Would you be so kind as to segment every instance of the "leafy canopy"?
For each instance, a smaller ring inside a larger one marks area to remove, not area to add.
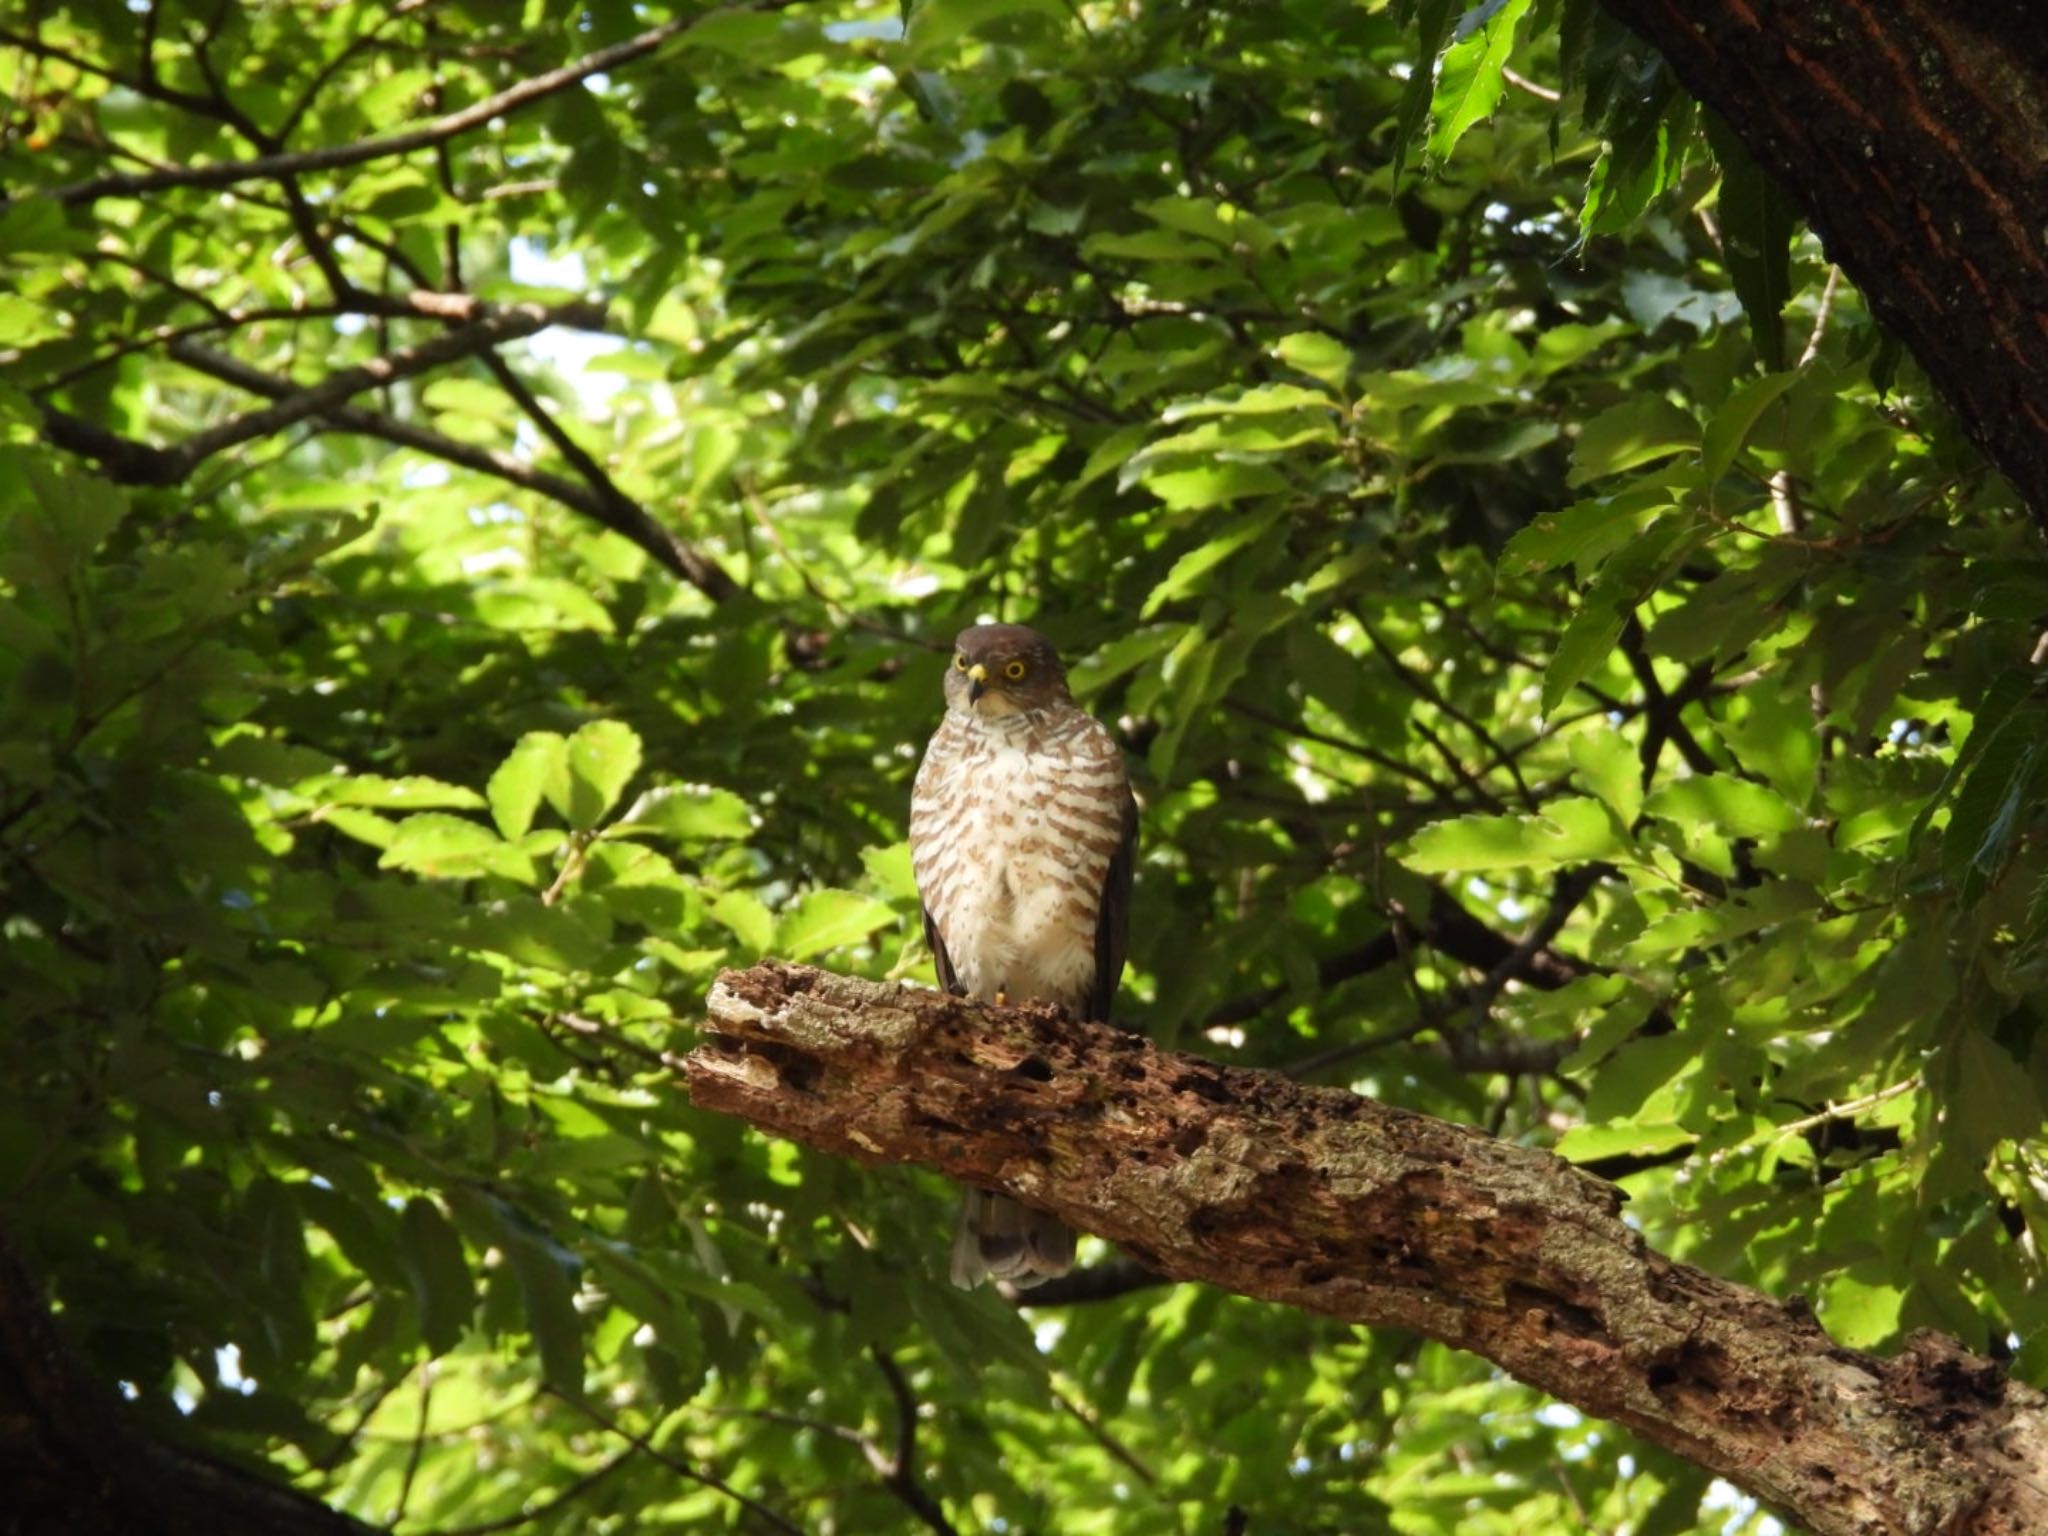
[[[1580,0],[1197,6],[982,0],[741,6],[149,4],[76,0],[0,30],[0,179],[0,994],[0,1216],[48,1277],[71,1335],[160,1422],[274,1464],[337,1507],[403,1528],[662,1529],[1217,1531],[1235,1506],[1259,1528],[1450,1533],[1760,1528],[1698,1473],[1441,1348],[1178,1287],[1028,1314],[943,1284],[948,1193],[935,1179],[842,1166],[689,1110],[674,1074],[714,972],[767,954],[928,981],[903,837],[907,785],[953,631],[982,613],[1040,623],[1130,749],[1145,809],[1126,1012],[1164,1042],[1342,1084],[1548,1147],[1622,1179],[1659,1247],[1816,1307],[1850,1344],[1938,1326],[2048,1382],[2041,1230],[2047,705],[2029,660],[2048,584],[2035,536],[1770,188],[1652,58]],[[433,126],[600,54],[617,61],[438,130]],[[306,389],[399,358],[310,406]]]

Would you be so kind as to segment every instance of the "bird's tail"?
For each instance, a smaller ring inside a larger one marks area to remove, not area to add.
[[[1002,1196],[970,1188],[965,1191],[951,1256],[951,1279],[956,1286],[971,1288],[987,1277],[1026,1288],[1069,1271],[1074,1261],[1075,1234],[1053,1217]]]

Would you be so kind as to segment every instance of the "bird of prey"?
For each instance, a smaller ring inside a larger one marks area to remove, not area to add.
[[[946,715],[927,747],[913,791],[909,836],[925,928],[942,987],[974,999],[1048,1002],[1080,1019],[1107,1021],[1124,963],[1138,814],[1119,748],[1106,729],[1072,700],[1061,661],[1051,643],[1030,627],[985,623],[960,634],[945,680]],[[1026,1286],[1065,1272],[1072,1265],[1074,1237],[1058,1220],[999,1195],[968,1190],[953,1249],[952,1280],[965,1287],[990,1277]]]

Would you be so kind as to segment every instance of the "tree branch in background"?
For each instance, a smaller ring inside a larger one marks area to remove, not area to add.
[[[530,465],[504,452],[461,442],[427,429],[358,407],[344,405],[323,410],[317,418],[323,425],[404,446],[545,496],[630,540],[672,573],[692,583],[715,602],[739,590],[738,584],[712,557],[675,535],[636,503],[622,498],[618,504],[604,499],[584,485]],[[299,387],[194,343],[173,343],[170,354],[189,367],[259,395],[283,399]]]
[[[1515,1377],[1669,1448],[1788,1512],[1820,1536],[2020,1536],[2048,1529],[2048,1398],[1942,1336],[1920,1333],[1890,1361],[1836,1346],[1801,1303],[1788,1304],[1655,1254],[1620,1216],[1621,1192],[1552,1156],[1359,1096],[1166,1053],[1115,1027],[1066,1020],[1047,1007],[996,1007],[769,962],[722,976],[711,992],[705,1040],[688,1060],[692,1102],[822,1150],[868,1163],[916,1163],[1021,1200],[1116,1242],[1158,1272],[1358,1323],[1407,1328],[1485,1357]]]
[[[252,180],[278,179],[365,163],[427,148],[511,114],[591,77],[637,60],[714,15],[782,10],[796,0],[752,0],[748,3],[676,18],[571,63],[528,79],[491,96],[404,133],[315,149],[103,178],[35,194],[70,204],[88,203],[104,197],[132,197],[177,187],[221,188]]]
[[[228,448],[275,433],[307,418],[323,415],[358,394],[423,373],[448,362],[477,355],[504,341],[527,336],[558,322],[558,311],[537,304],[518,304],[499,309],[481,319],[415,345],[331,374],[316,384],[294,387],[269,408],[241,414],[197,433],[175,447],[160,448],[121,438],[46,405],[43,414],[47,436],[57,445],[97,460],[116,482],[162,486],[181,483],[204,460]],[[174,343],[171,355],[182,355]]]

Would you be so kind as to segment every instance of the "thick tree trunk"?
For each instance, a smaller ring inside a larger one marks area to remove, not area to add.
[[[2027,0],[1599,0],[1606,10],[1660,50],[1690,93],[1723,116],[1760,164],[1778,178],[1888,328],[1910,349],[1978,444],[2048,526],[2048,6]]]
[[[2037,1536],[2048,1529],[2048,1400],[1947,1339],[1923,1333],[1889,1361],[1835,1346],[1801,1302],[1782,1302],[1656,1255],[1620,1217],[1621,1192],[1554,1157],[1348,1093],[1163,1052],[1111,1027],[1066,1021],[1039,1007],[1001,1008],[769,962],[723,976],[710,995],[708,1037],[687,1064],[693,1101],[826,1151],[870,1162],[914,1162],[1023,1200],[1118,1243],[1159,1272],[1361,1323],[1402,1326],[1483,1355],[1519,1379],[1629,1428],[1748,1489],[1821,1536]]]
[[[12,1536],[76,1536],[80,1533],[150,1532],[157,1536],[374,1536],[373,1530],[298,1492],[231,1463],[168,1442],[144,1430],[110,1386],[94,1377],[61,1334],[27,1265],[0,1235],[0,1531]]]

